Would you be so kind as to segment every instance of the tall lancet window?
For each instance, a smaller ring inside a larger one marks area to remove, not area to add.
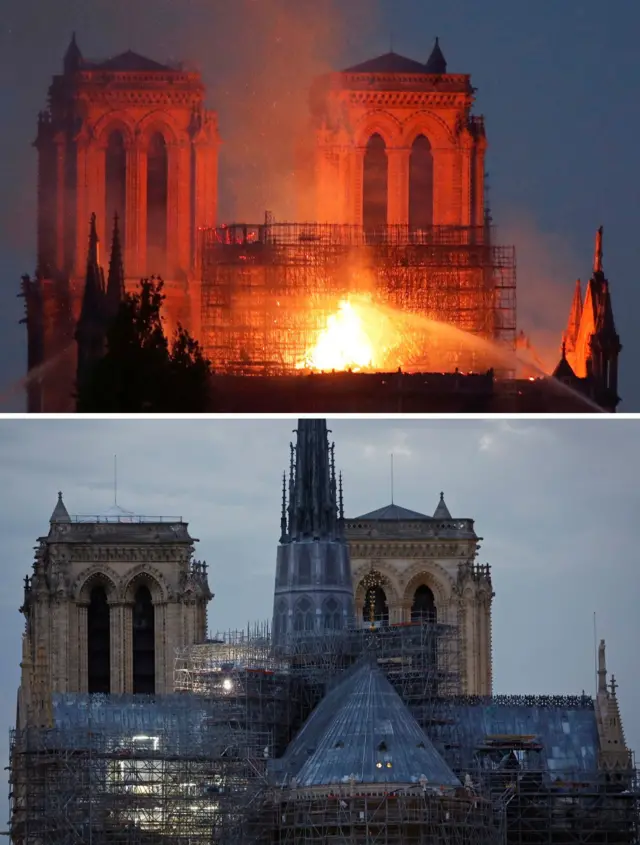
[[[109,230],[115,214],[118,214],[121,243],[124,249],[124,240],[126,233],[126,150],[123,134],[119,131],[114,131],[109,135],[105,157],[105,189],[106,219],[109,223],[107,229]]]
[[[154,608],[150,591],[144,584],[138,588],[135,594],[133,612],[133,693],[138,694],[155,694],[155,629]]]
[[[409,175],[409,225],[411,230],[427,229],[433,225],[433,215],[434,173],[432,147],[429,141],[424,135],[420,135],[415,140],[411,149]]]
[[[370,233],[387,225],[388,191],[388,165],[385,140],[378,134],[374,134],[368,141],[364,157],[363,170],[363,224],[365,231]]]
[[[434,596],[432,591],[427,585],[421,585],[415,590],[411,611],[411,615],[412,621],[420,621],[433,622],[437,621],[437,613]]]
[[[166,273],[166,258],[168,215],[168,157],[166,143],[161,133],[154,133],[150,139],[147,154],[147,271],[148,275]]]
[[[88,693],[103,693],[107,694],[111,693],[110,674],[110,612],[106,592],[103,586],[96,586],[91,589],[87,620],[88,687]]]

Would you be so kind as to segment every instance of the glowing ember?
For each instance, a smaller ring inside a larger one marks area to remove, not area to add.
[[[376,362],[375,328],[369,324],[371,321],[364,307],[345,299],[339,305],[337,313],[328,318],[326,328],[321,332],[315,345],[310,351],[305,361],[298,365],[298,369],[310,369],[323,371],[340,370],[351,370],[356,371],[375,368]]]

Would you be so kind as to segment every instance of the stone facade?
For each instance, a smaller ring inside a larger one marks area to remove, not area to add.
[[[207,624],[206,607],[212,596],[208,585],[206,564],[193,559],[195,540],[190,536],[187,524],[179,520],[137,517],[124,514],[99,518],[77,520],[70,518],[60,496],[46,536],[38,539],[32,575],[26,578],[23,612],[26,617],[18,711],[18,727],[41,720],[46,712],[51,693],[104,691],[115,694],[136,692],[134,645],[137,601],[142,587],[150,594],[153,640],[147,649],[152,663],[147,672],[152,694],[172,692],[175,649],[205,640]],[[102,594],[106,599],[107,646],[108,661],[101,689],[90,689],[95,670],[90,660],[93,601]]]
[[[66,412],[72,410],[70,397],[75,371],[73,350],[66,352],[79,314],[86,267],[87,239],[91,214],[95,213],[99,242],[108,242],[115,212],[120,216],[127,288],[135,289],[143,276],[159,275],[165,280],[165,321],[170,335],[179,321],[197,336],[200,330],[201,286],[197,263],[198,231],[215,223],[217,210],[218,116],[204,107],[205,90],[198,73],[161,64],[129,52],[103,62],[89,61],[82,56],[74,38],[65,55],[63,73],[54,77],[49,93],[47,110],[40,114],[35,144],[38,154],[38,247],[37,286],[27,303],[29,319],[29,369],[63,354],[64,359],[53,368],[62,372],[49,374],[43,389],[29,396],[30,411]],[[157,242],[149,235],[152,229],[158,231]]]
[[[325,77],[318,81],[312,92],[312,106],[316,131],[315,180],[316,208],[311,217],[319,222],[364,225],[363,210],[366,203],[367,157],[374,138],[385,155],[386,218],[379,223],[414,227],[411,217],[413,172],[418,139],[424,148],[429,173],[421,180],[424,193],[423,205],[430,205],[424,224],[415,227],[442,226],[482,226],[484,221],[484,186],[486,141],[483,118],[471,116],[474,94],[469,75],[447,73],[444,58],[436,45],[437,55],[424,65],[393,53]]]
[[[442,497],[433,517],[393,505],[346,521],[345,530],[350,550],[357,619],[366,623],[372,608],[372,590],[378,593],[374,616],[386,616],[390,624],[409,623],[412,618],[430,614],[439,622],[454,626],[458,632],[461,692],[476,695],[490,695],[492,690],[492,655],[491,610],[493,594],[490,568],[476,563],[481,538],[476,536],[472,519],[452,519]]]

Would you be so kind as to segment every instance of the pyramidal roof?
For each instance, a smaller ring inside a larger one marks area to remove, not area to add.
[[[283,761],[283,768],[301,789],[347,783],[409,785],[422,782],[434,788],[460,786],[459,780],[443,760],[380,669],[376,666],[365,662],[351,672],[329,692],[313,712],[291,745]]]
[[[397,505],[393,503],[383,507],[359,516],[355,519],[368,520],[421,520],[428,521],[432,518],[426,515]]]
[[[50,518],[50,523],[69,523],[71,520],[68,512],[62,498],[62,492],[58,492],[58,500]]]
[[[440,499],[437,507],[432,518],[442,520],[448,520],[452,519],[451,515],[447,506],[444,500],[444,494],[442,491],[440,494]]]
[[[419,62],[401,55],[394,52],[390,52],[348,68],[343,71],[343,73],[397,73],[426,74],[427,72],[425,65]]]

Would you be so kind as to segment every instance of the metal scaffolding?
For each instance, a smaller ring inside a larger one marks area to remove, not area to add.
[[[13,732],[11,749],[12,839],[21,845],[47,845],[181,843],[192,845],[244,845],[250,843],[387,843],[449,843],[457,845],[631,845],[638,840],[638,790],[633,771],[606,772],[598,764],[597,731],[593,700],[587,697],[473,698],[461,696],[457,631],[429,620],[390,626],[376,621],[343,631],[308,632],[290,641],[284,654],[273,651],[268,625],[230,633],[178,651],[175,661],[175,694],[163,697],[54,695],[49,726]],[[323,789],[300,789],[293,774],[283,780],[286,748],[314,708],[350,668],[363,661],[375,660],[463,786],[452,791],[434,790],[423,782],[397,787],[342,783]],[[557,753],[560,737],[570,737],[571,743]]]
[[[513,351],[515,343],[515,249],[493,245],[490,230],[483,227],[438,227],[414,232],[403,226],[389,226],[371,233],[357,226],[309,224],[274,224],[267,219],[263,225],[238,225],[201,231],[202,311],[202,342],[216,372],[239,375],[287,375],[303,369],[305,359],[341,302],[355,296],[363,296],[390,319],[395,339],[380,366],[383,370],[452,371],[482,371],[497,365],[495,347],[466,341],[469,336]],[[442,323],[468,334],[436,330]]]

